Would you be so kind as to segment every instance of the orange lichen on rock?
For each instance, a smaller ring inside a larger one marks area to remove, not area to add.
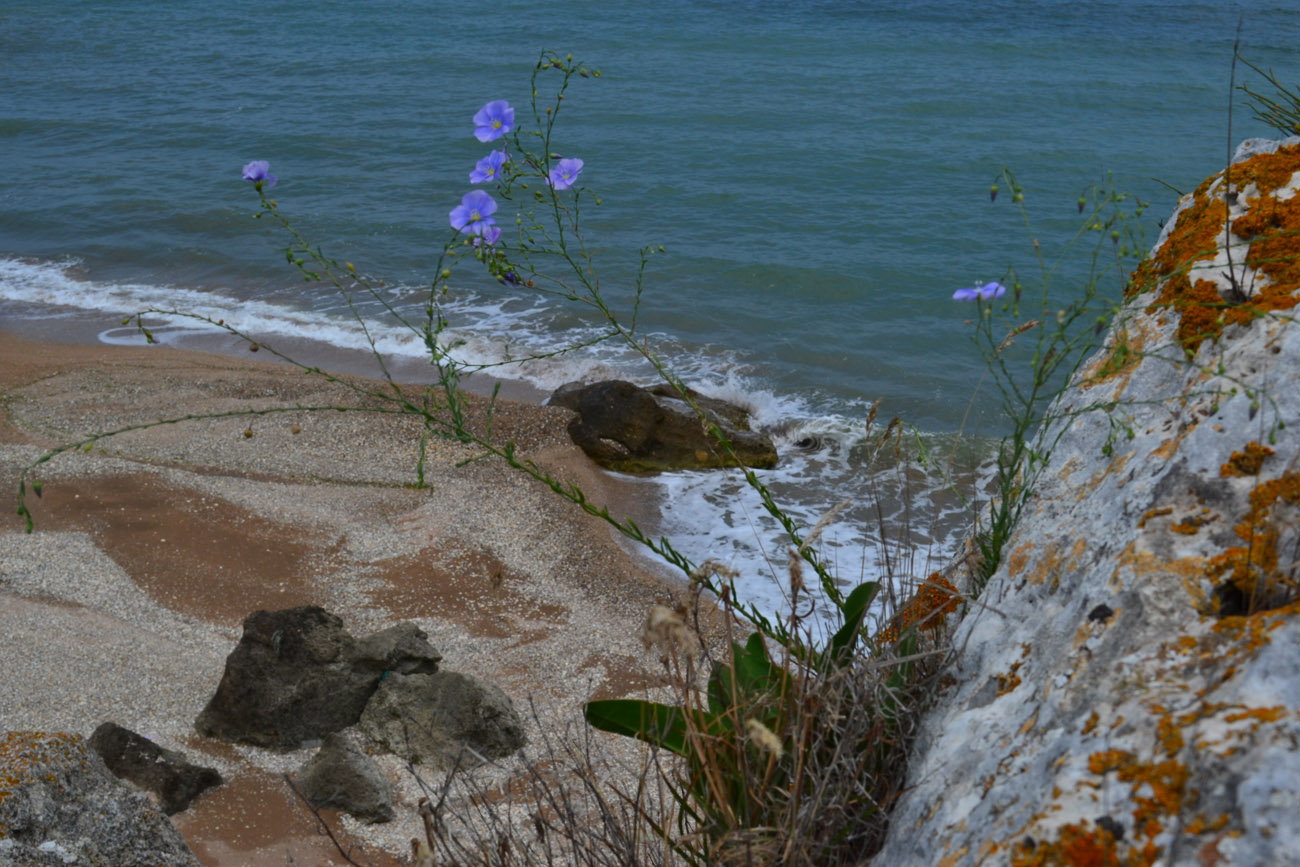
[[[1142,357],[1146,340],[1144,334],[1136,328],[1120,327],[1107,351],[1088,364],[1080,374],[1080,386],[1087,388],[1121,374],[1130,374],[1137,366]],[[1120,387],[1121,392],[1126,384],[1127,380]]]
[[[1175,225],[1155,257],[1143,261],[1134,272],[1124,295],[1131,298],[1153,289],[1162,280],[1182,270],[1182,281],[1186,284],[1185,269],[1196,261],[1214,257],[1218,239],[1225,225],[1227,210],[1221,197],[1209,198],[1208,192],[1220,176],[1216,175],[1208,178],[1194,191],[1191,205],[1177,215]],[[1153,307],[1171,305],[1164,292]]]
[[[891,643],[896,641],[911,627],[938,630],[943,624],[945,617],[959,608],[962,600],[960,592],[939,573],[935,571],[918,589],[914,596],[906,602],[885,628],[875,636],[879,642]]]
[[[1118,556],[1119,569],[1127,568],[1131,570],[1134,577],[1140,580],[1147,577],[1176,575],[1198,612],[1209,614],[1211,607],[1205,587],[1205,559],[1201,557],[1166,558],[1141,549],[1136,541],[1131,543]]]
[[[1153,838],[1163,830],[1162,820],[1180,814],[1187,782],[1190,777],[1189,769],[1172,757],[1156,762],[1141,762],[1132,752],[1114,749],[1093,754],[1089,759],[1089,771],[1101,775],[1116,771],[1119,781],[1133,785],[1131,797],[1134,804],[1133,816],[1136,831],[1149,839]]]
[[[1139,529],[1144,528],[1146,524],[1150,519],[1167,515],[1173,512],[1172,507],[1159,507],[1151,509],[1144,513],[1137,525]]]
[[[1170,530],[1175,533],[1186,535],[1193,535],[1197,533],[1201,527],[1213,520],[1213,518],[1208,516],[1201,515],[1199,516],[1189,516],[1170,526]]]
[[[1275,454],[1273,450],[1256,441],[1252,441],[1246,445],[1242,451],[1232,453],[1228,461],[1221,466],[1220,477],[1242,477],[1258,475],[1266,458]]]
[[[1017,672],[1023,663],[1019,661],[1012,664],[1010,671],[1005,674],[995,674],[998,684],[998,690],[997,695],[1002,696],[1012,691],[1019,686],[1022,681]]]
[[[1292,577],[1278,568],[1278,544],[1281,528],[1272,513],[1280,502],[1300,507],[1300,474],[1292,472],[1260,484],[1250,494],[1250,511],[1234,528],[1235,534],[1246,544],[1228,548],[1206,564],[1206,574],[1213,579],[1224,576],[1245,602],[1246,613],[1281,606],[1296,598],[1297,588]]]
[[[1226,325],[1244,324],[1270,313],[1295,307],[1300,301],[1291,294],[1300,286],[1300,197],[1279,200],[1274,192],[1288,184],[1300,166],[1300,146],[1290,146],[1269,154],[1259,154],[1230,168],[1232,191],[1245,191],[1253,183],[1257,195],[1249,197],[1250,210],[1231,223],[1232,234],[1250,242],[1245,262],[1269,278],[1268,284],[1238,287],[1239,298],[1225,298],[1210,280],[1191,280],[1188,275],[1199,263],[1212,261],[1229,218],[1221,174],[1210,177],[1197,188],[1190,206],[1178,214],[1176,224],[1154,258],[1145,261],[1134,271],[1125,295],[1130,298],[1159,287],[1159,294],[1146,310],[1149,315],[1164,307],[1179,313],[1178,340],[1188,353],[1194,353],[1204,339],[1217,339]]]
[[[1050,842],[1039,842],[1028,839],[1015,847],[1012,854],[1012,867],[1106,867],[1126,867],[1133,864],[1144,863],[1127,858],[1121,860],[1116,839],[1111,832],[1099,826],[1093,826],[1086,822],[1066,825],[1060,829],[1059,838]]]
[[[66,762],[70,760],[85,761],[85,742],[80,736],[64,732],[8,731],[0,739],[0,803],[5,801],[29,781],[33,772],[52,763]],[[0,822],[0,838],[6,837],[10,830]]]
[[[1029,554],[1033,547],[1033,542],[1027,542],[1015,548],[1007,558],[1007,572],[1009,577],[1014,577],[1020,573],[1024,569],[1028,562]]]

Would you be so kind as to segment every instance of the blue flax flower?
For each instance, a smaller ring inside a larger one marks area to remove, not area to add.
[[[953,300],[964,301],[970,301],[978,299],[987,300],[1002,297],[1007,291],[1006,287],[994,280],[979,287],[960,289],[953,293]]]
[[[475,133],[476,138],[482,142],[490,142],[507,134],[514,129],[515,110],[504,100],[497,100],[486,103],[475,115],[473,119],[476,126]]]
[[[478,236],[484,236],[487,229],[495,226],[495,221],[491,216],[497,209],[497,204],[489,194],[481,190],[474,190],[464,196],[461,205],[453,209],[449,214],[451,226],[463,233]]]
[[[557,190],[569,190],[577,180],[583,168],[584,163],[581,159],[567,158],[559,161],[549,173],[549,180],[552,187]]]
[[[497,175],[503,164],[509,161],[508,154],[503,150],[498,151],[492,151],[489,155],[478,162],[475,168],[470,174],[470,182],[477,184],[496,180]]]
[[[269,189],[275,186],[277,182],[277,177],[269,172],[269,162],[264,160],[258,160],[249,163],[243,167],[242,174],[243,179],[254,183],[265,182],[265,186]]]
[[[490,246],[494,246],[500,238],[502,229],[489,219],[489,224],[484,226],[479,236],[474,237],[473,242],[473,246],[478,247],[483,244]]]

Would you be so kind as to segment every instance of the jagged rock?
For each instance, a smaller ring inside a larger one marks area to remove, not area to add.
[[[508,697],[497,687],[468,675],[450,672],[440,672],[432,675],[389,675],[383,681],[363,713],[359,726],[362,732],[397,755],[421,764],[474,766],[485,760],[504,758],[521,748],[526,741],[521,720]]]
[[[198,867],[199,863],[179,832],[145,794],[116,779],[82,737],[65,733],[13,731],[0,735],[0,864],[13,865],[111,864],[115,867],[152,867],[160,864]]]
[[[357,646],[357,659],[359,663],[381,674],[387,671],[403,674],[423,673],[430,674],[436,672],[442,657],[427,641],[427,635],[413,623],[404,622],[361,639]]]
[[[92,734],[88,742],[114,775],[154,794],[164,812],[170,815],[186,810],[199,794],[222,783],[221,775],[214,769],[191,764],[181,753],[160,747],[148,739],[112,722],[104,722]]]
[[[1048,467],[979,602],[956,631],[949,689],[924,718],[884,848],[873,864],[1300,864],[1300,558],[1300,324],[1293,317],[1300,280],[1300,141],[1299,137],[1274,148],[1251,147],[1231,170],[1232,191],[1218,175],[1184,198],[1149,259],[1135,274],[1125,304],[1101,351],[1081,368],[1055,406],[1056,417],[1042,441],[1053,446]],[[1225,218],[1232,223],[1232,261],[1225,251]]]
[[[342,732],[335,732],[326,737],[321,747],[299,772],[299,784],[303,795],[314,807],[327,807],[347,812],[363,822],[372,823],[390,822],[395,816],[393,788],[375,761],[364,753]]]
[[[662,385],[648,390],[618,379],[588,385],[571,382],[553,393],[548,403],[570,409],[579,415],[567,426],[571,438],[589,457],[608,469],[625,472],[642,472],[734,466],[692,410],[670,386]],[[747,414],[738,407],[692,393],[692,397],[720,428],[731,443],[743,465],[758,468],[775,467],[778,458],[774,444],[766,435],[749,431]]]
[[[245,619],[243,636],[228,658],[219,688],[195,722],[196,729],[203,735],[280,749],[291,749],[356,723],[385,671],[436,671],[439,654],[424,641],[424,634],[407,623],[358,642],[343,629],[341,619],[313,605],[272,612],[258,610]]]

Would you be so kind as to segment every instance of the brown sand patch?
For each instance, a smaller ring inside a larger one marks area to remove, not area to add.
[[[167,484],[149,473],[86,478],[46,486],[41,498],[30,503],[42,530],[70,530],[91,533],[100,549],[119,564],[152,599],[171,610],[221,624],[239,624],[251,612],[320,603],[311,579],[313,555],[322,547],[301,528],[279,524],[219,498]]]
[[[283,779],[270,773],[248,768],[198,799],[188,810],[171,818],[198,858],[207,867],[283,867],[287,864],[316,865],[349,863],[321,831],[316,820]],[[343,831],[337,813],[322,809],[321,815],[345,849],[349,849],[354,862],[379,867],[394,867],[402,862],[376,847],[362,848]]]
[[[644,697],[655,687],[660,685],[659,678],[648,673],[646,666],[640,659],[620,654],[592,654],[579,666],[579,670],[599,669],[603,674],[600,682],[591,693],[587,700],[602,700],[635,697]]]
[[[449,620],[458,624],[472,636],[505,639],[515,638],[521,644],[546,638],[550,630],[525,629],[523,624],[534,624],[539,620],[554,624],[557,630],[568,627],[569,610],[561,605],[539,601],[524,590],[525,579],[511,572],[499,558],[481,548],[467,551],[435,544],[413,555],[381,561],[371,565],[371,577],[383,580],[383,586],[369,592],[374,604],[387,610],[394,619],[424,618]]]

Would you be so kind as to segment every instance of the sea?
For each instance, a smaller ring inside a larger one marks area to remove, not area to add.
[[[1101,251],[1100,303],[1119,299],[1125,274],[1107,237],[1084,229],[1078,201],[1100,184],[1124,192],[1140,245],[1153,243],[1179,196],[1222,167],[1237,140],[1276,134],[1255,117],[1234,83],[1269,88],[1233,51],[1291,84],[1300,82],[1300,4],[1045,0],[671,0],[613,3],[272,0],[194,3],[171,0],[4,0],[0,15],[0,328],[45,336],[82,329],[108,345],[142,341],[121,319],[142,309],[171,309],[222,319],[260,341],[360,372],[367,366],[365,335],[331,286],[305,281],[285,260],[286,234],[255,218],[257,196],[240,169],[254,159],[270,162],[277,204],[304,236],[381,287],[380,298],[359,307],[378,346],[411,382],[428,376],[421,343],[383,310],[419,317],[471,169],[493,147],[475,139],[473,116],[488,101],[506,99],[532,128],[530,74],[546,49],[602,73],[572,80],[556,118],[551,150],[583,160],[581,236],[612,309],[630,318],[640,250],[651,245],[635,334],[695,390],[741,403],[777,444],[781,462],[758,477],[804,532],[836,508],[814,543],[842,588],[874,579],[921,580],[954,554],[989,495],[990,457],[1010,428],[997,387],[972,339],[982,307],[952,300],[952,291],[997,280],[1024,286],[1015,314],[1046,318],[1084,292]],[[709,471],[626,478],[647,526],[697,563],[712,558],[737,571],[740,596],[774,616],[789,611],[789,540],[736,472]],[[456,269],[442,307],[463,362],[485,365],[591,342],[603,325],[590,309],[543,292],[499,283],[471,262]],[[491,375],[538,401],[565,382],[616,377],[649,384],[656,374],[629,345],[606,341],[531,364],[492,366]],[[242,344],[190,317],[153,315],[154,334],[167,344],[240,352]],[[527,195],[503,203],[497,220],[511,226]],[[553,72],[538,85],[543,111],[556,80]],[[814,618],[834,619],[831,607],[814,599]]]

